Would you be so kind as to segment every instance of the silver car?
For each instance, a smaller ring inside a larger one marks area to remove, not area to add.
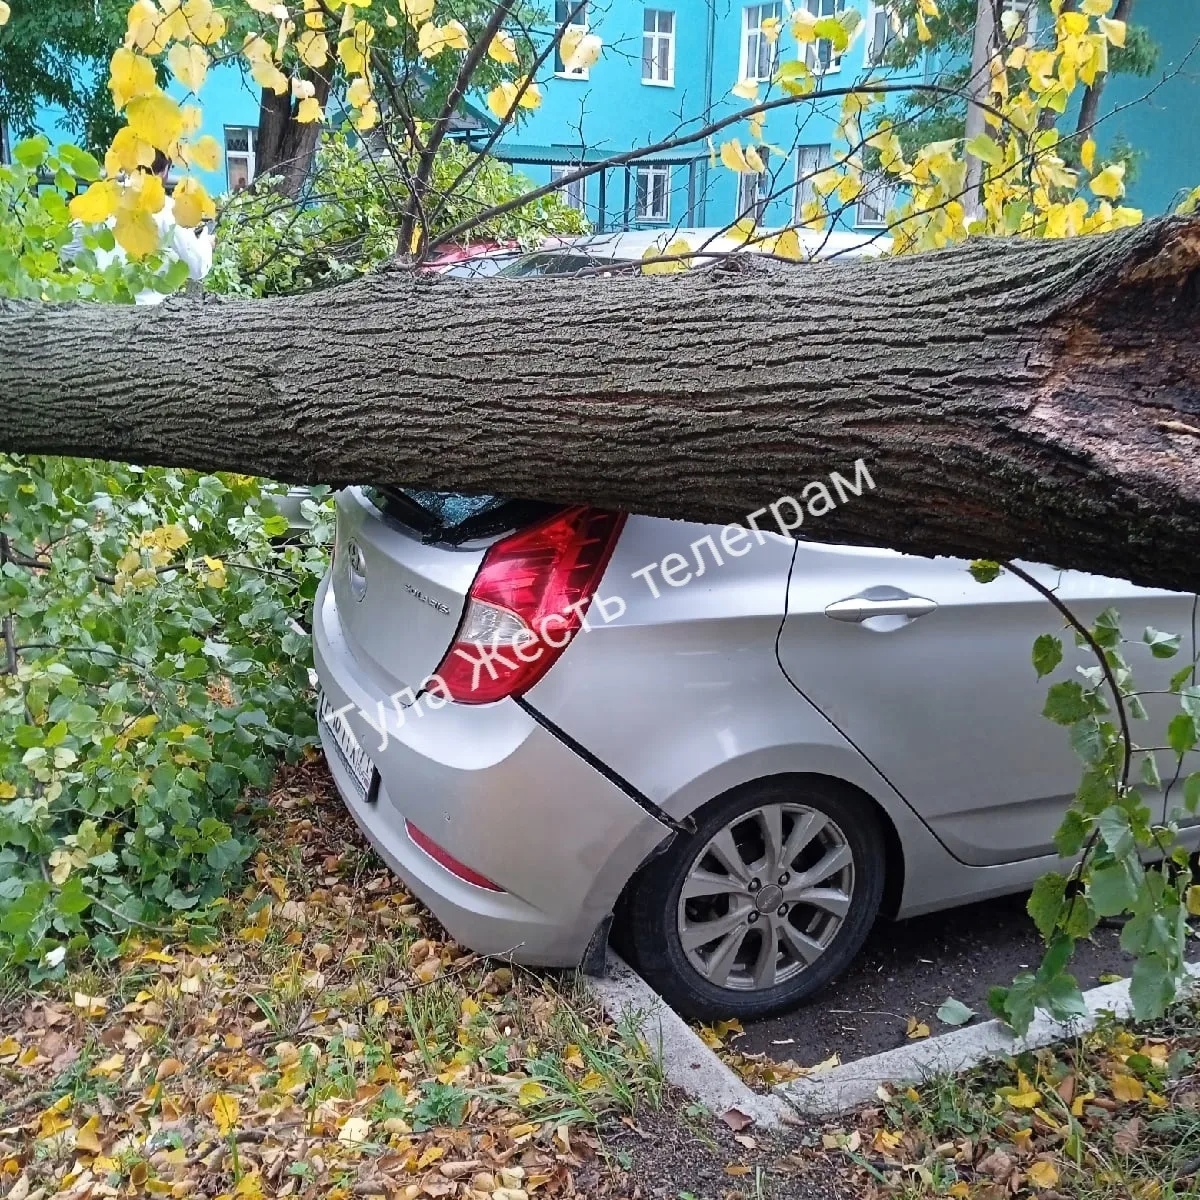
[[[903,917],[1023,889],[1056,862],[1051,839],[1080,773],[1064,733],[1041,716],[1045,688],[1029,664],[1034,637],[1059,625],[1052,608],[1015,576],[979,585],[960,560],[934,560],[602,511],[442,493],[353,488],[339,494],[336,551],[316,601],[314,631],[324,745],[343,800],[374,846],[459,942],[483,952],[556,968],[596,964],[612,932],[646,978],[680,1011],[702,1017],[767,1015],[813,995],[847,966],[878,916]],[[1086,619],[1115,604],[1130,629],[1189,630],[1195,599],[1078,573],[1027,567]],[[1142,688],[1163,688],[1173,666],[1137,644],[1128,648]],[[674,581],[644,571],[670,557]]]

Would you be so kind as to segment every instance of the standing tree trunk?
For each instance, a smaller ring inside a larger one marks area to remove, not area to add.
[[[276,176],[279,180],[275,190],[292,199],[298,198],[309,175],[322,128],[320,122],[298,123],[295,118],[297,106],[290,91],[281,96],[269,89],[262,89],[256,147],[256,177]],[[313,84],[316,98],[323,108],[327,101],[330,86],[328,77],[305,67],[299,76]]]
[[[1076,136],[1087,138],[1095,125],[1100,103],[1108,77],[1108,71],[1097,76],[1093,84],[1084,91],[1076,128]],[[1113,15],[1114,19],[1128,23],[1133,9],[1134,0],[1117,0],[1117,5]]]
[[[593,503],[669,517],[738,522],[784,495],[809,498],[804,486],[864,461],[878,487],[802,525],[813,537],[890,546],[915,553],[1030,559],[1192,591],[1200,583],[1200,221],[1164,220],[1111,235],[1063,240],[988,240],[929,255],[775,267],[736,257],[727,269],[654,277],[496,279],[474,282],[416,277],[397,268],[321,293],[264,301],[176,299],[154,308],[0,302],[0,450],[78,455],[261,474],[289,481],[376,482]]]

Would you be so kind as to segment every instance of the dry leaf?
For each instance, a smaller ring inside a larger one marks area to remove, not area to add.
[[[915,1016],[909,1016],[907,1020],[906,1033],[907,1038],[914,1040],[918,1040],[930,1037],[930,1028],[928,1024],[923,1022],[919,1022]]]
[[[736,1133],[753,1124],[753,1118],[736,1108],[731,1108],[721,1115],[720,1119],[732,1130]]]

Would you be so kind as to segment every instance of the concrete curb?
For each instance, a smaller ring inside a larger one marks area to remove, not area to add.
[[[662,1000],[658,994],[613,952],[609,950],[604,977],[587,978],[587,982],[612,1020],[630,1019],[636,1022],[642,1034],[660,1059],[666,1079],[683,1090],[718,1116],[733,1108],[753,1119],[760,1128],[776,1128],[792,1115],[792,1109],[779,1097],[755,1093],[708,1047],[694,1030]]]
[[[1132,1014],[1128,979],[1092,989],[1084,993],[1088,1016],[1063,1024],[1039,1012],[1027,1033],[1018,1039],[998,1019],[916,1042],[776,1087],[776,1092],[798,1112],[814,1115],[836,1115],[874,1099],[877,1087],[883,1083],[921,1084],[934,1076],[960,1072],[990,1058],[1013,1055],[1087,1032],[1107,1013],[1121,1019]],[[1193,980],[1200,979],[1200,965],[1186,967]]]

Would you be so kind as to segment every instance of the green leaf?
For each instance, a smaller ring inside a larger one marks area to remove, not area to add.
[[[1157,630],[1152,627],[1147,627],[1143,634],[1143,641],[1150,647],[1152,655],[1156,658],[1167,659],[1175,656],[1181,646],[1181,639],[1179,635],[1165,633]]]
[[[1167,734],[1167,743],[1176,754],[1182,756],[1196,747],[1198,739],[1197,724],[1195,718],[1185,713],[1179,713],[1168,723]]]
[[[64,144],[59,147],[59,156],[66,168],[75,176],[91,183],[101,177],[101,167],[96,158],[88,152],[70,144]]]
[[[1060,638],[1047,634],[1042,634],[1035,641],[1032,654],[1033,664],[1039,679],[1053,672],[1063,660],[1063,646]]]
[[[1063,858],[1073,858],[1082,848],[1089,832],[1089,827],[1080,813],[1074,809],[1068,809],[1061,824],[1054,837],[1056,850]]]
[[[982,584],[993,582],[1000,575],[1002,568],[1000,563],[989,560],[976,560],[971,563],[969,569],[971,575],[978,582]]]
[[[1121,639],[1120,622],[1120,616],[1116,609],[1110,607],[1101,612],[1097,617],[1091,629],[1092,636],[1100,646],[1106,649],[1111,649],[1119,645]]]
[[[1049,872],[1038,879],[1027,903],[1027,911],[1043,938],[1049,939],[1055,929],[1064,904],[1067,877],[1057,872]]]
[[[1200,686],[1189,686],[1180,691],[1181,704],[1185,713],[1200,721]]]
[[[1200,771],[1190,775],[1185,782],[1183,791],[1185,808],[1193,815],[1200,809]]]
[[[37,136],[23,140],[15,144],[12,149],[12,156],[20,164],[30,170],[35,170],[43,164],[52,146],[44,135]]]
[[[1176,980],[1159,954],[1139,958],[1135,964],[1130,983],[1130,995],[1135,1017],[1139,1020],[1155,1019],[1162,1016],[1176,997]]]
[[[1043,985],[1043,1001],[1046,1008],[1056,1020],[1063,1022],[1086,1016],[1088,1009],[1077,980],[1071,974],[1059,973],[1048,979]]]
[[[77,915],[85,911],[91,904],[91,898],[85,891],[82,878],[76,874],[72,874],[63,884],[55,901],[55,907],[59,913],[70,916]]]
[[[1145,752],[1140,765],[1140,779],[1151,789],[1158,790],[1162,788],[1162,783],[1155,756],[1153,752]]]
[[[970,1021],[977,1014],[974,1010],[955,998],[948,998],[939,1008],[936,1014],[939,1021],[952,1026],[961,1026]]]
[[[964,148],[967,153],[993,166],[1001,166],[1004,162],[1004,153],[1000,146],[987,133],[981,133],[965,143]]]
[[[1088,894],[1097,914],[1102,917],[1117,916],[1132,908],[1136,897],[1136,888],[1124,863],[1117,863],[1094,870],[1088,882]]]
[[[1085,764],[1094,765],[1104,758],[1105,744],[1100,725],[1094,718],[1080,721],[1071,727],[1069,738],[1072,749]]]
[[[1093,704],[1085,693],[1081,684],[1073,680],[1055,684],[1049,689],[1042,715],[1059,725],[1072,725],[1093,714]]]
[[[1128,815],[1121,809],[1113,805],[1103,811],[1098,818],[1097,823],[1101,838],[1112,855],[1117,858],[1123,858],[1135,849],[1135,841],[1132,833]]]

